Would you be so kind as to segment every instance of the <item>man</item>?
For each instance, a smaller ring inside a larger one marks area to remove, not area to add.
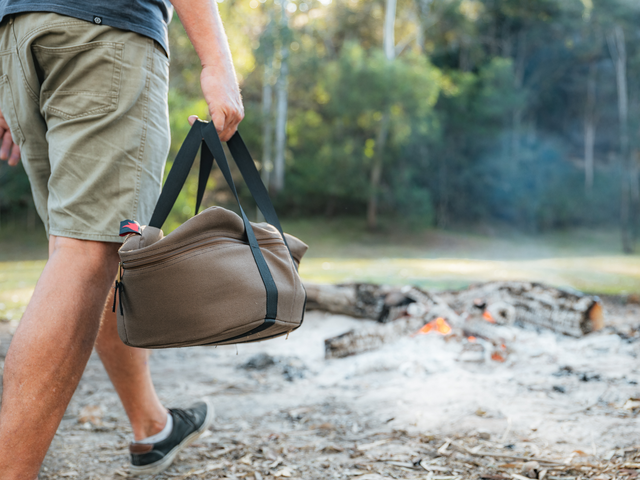
[[[167,112],[168,64],[167,26],[173,11],[167,0],[61,0],[52,3],[39,0],[0,0],[0,158],[15,166],[21,157],[30,180],[36,206],[49,235],[49,258],[11,344],[5,363],[0,421],[0,479],[36,479],[44,457],[87,362],[94,344],[128,415],[133,430],[132,473],[153,474],[168,468],[178,451],[204,431],[212,420],[212,408],[202,402],[187,410],[166,410],[159,401],[150,378],[147,350],[126,347],[118,338],[115,315],[110,310],[118,262],[119,222],[129,218],[147,224],[159,193],[170,138]],[[243,108],[226,37],[214,0],[173,0],[172,2],[202,62],[201,85],[213,121],[223,141],[231,138],[243,116]]]

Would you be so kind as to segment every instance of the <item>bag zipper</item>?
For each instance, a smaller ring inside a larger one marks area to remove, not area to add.
[[[207,239],[201,241],[186,245],[178,249],[168,253],[162,253],[148,256],[143,259],[121,262],[121,266],[124,274],[124,270],[132,269],[154,265],[163,261],[181,256],[188,253],[197,248],[204,246],[212,245],[218,243],[233,243],[247,245],[249,244],[241,240],[228,237]],[[258,241],[259,246],[265,246],[275,244],[285,244],[279,239],[268,240]]]

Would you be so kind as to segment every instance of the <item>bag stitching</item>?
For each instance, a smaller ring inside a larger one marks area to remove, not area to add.
[[[156,268],[160,270],[167,267],[175,265],[190,258],[194,258],[210,251],[218,250],[222,250],[239,246],[241,246],[238,243],[233,245],[215,245],[202,247],[202,251],[191,255],[185,253],[185,257],[173,259],[168,259],[167,262],[160,265],[138,266],[134,268],[140,272],[143,271],[149,271]],[[261,246],[260,249],[265,249],[270,250],[273,248],[287,248],[283,245],[271,245],[267,246]],[[242,246],[248,247],[248,243]],[[135,272],[130,274],[135,276]],[[282,258],[279,255],[278,258]]]
[[[243,240],[243,234],[236,231],[226,230],[216,230],[216,234],[212,235],[208,232],[191,237],[178,243],[172,244],[167,248],[163,245],[159,245],[159,241],[147,247],[143,247],[139,249],[121,252],[121,255],[126,257],[134,255],[146,248],[150,249],[144,253],[154,254],[163,253],[172,249],[184,246],[204,238],[211,238],[228,235],[228,237],[237,240]],[[268,240],[281,240],[281,237],[272,236],[272,237],[259,238],[257,242]],[[158,250],[151,250],[155,245]],[[281,245],[285,245],[283,241]],[[168,236],[163,238],[169,238]]]

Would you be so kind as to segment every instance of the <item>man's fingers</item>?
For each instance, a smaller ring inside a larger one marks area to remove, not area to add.
[[[224,112],[220,111],[216,111],[211,113],[212,120],[218,133],[220,134],[226,129],[227,116]]]
[[[220,137],[222,141],[227,141],[234,135],[237,130],[239,124],[244,117],[244,113],[240,110],[235,110],[227,116],[227,122],[222,133],[220,133]]]
[[[212,114],[212,122],[216,128],[221,141],[225,142],[229,140],[237,130],[237,126],[244,117],[244,113],[239,110],[234,110],[230,113],[226,114],[222,111],[217,111]],[[198,118],[195,114],[188,117],[189,125],[193,125]]]
[[[19,163],[20,157],[20,148],[17,143],[16,145],[14,142],[12,149],[11,150],[11,154],[8,163],[11,166],[15,166]]]
[[[6,130],[2,137],[2,144],[0,148],[0,160],[7,160],[9,157],[13,143],[12,137],[10,131]]]

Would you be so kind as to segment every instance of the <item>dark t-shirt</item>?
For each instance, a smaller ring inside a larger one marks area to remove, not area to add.
[[[167,27],[173,13],[173,9],[169,0],[58,0],[51,2],[40,0],[0,0],[0,22],[6,15],[27,12],[51,12],[69,16],[88,21],[97,24],[110,26],[138,33],[151,38],[160,43],[168,54],[169,49]]]

